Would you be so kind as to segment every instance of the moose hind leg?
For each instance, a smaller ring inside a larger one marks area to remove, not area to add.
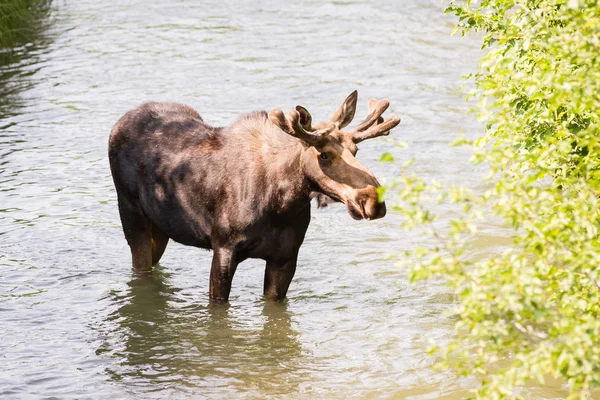
[[[119,212],[125,237],[129,246],[131,251],[133,268],[137,271],[150,271],[152,264],[152,223],[143,215],[139,209],[123,196],[119,195],[118,200]]]
[[[156,226],[157,225],[152,224],[151,233],[152,239],[151,237],[152,245],[152,266],[158,263],[164,253],[165,250],[168,243],[169,237],[160,231]]]
[[[286,296],[288,289],[296,270],[296,259],[282,262],[267,261],[264,282],[264,297],[271,300],[279,301],[283,300]]]
[[[215,247],[213,257],[210,275],[209,290],[210,303],[225,303],[228,301],[231,288],[232,282],[238,263],[235,257],[235,253],[230,249]]]

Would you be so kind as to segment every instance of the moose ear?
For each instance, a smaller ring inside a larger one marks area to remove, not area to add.
[[[296,108],[300,115],[300,124],[304,127],[311,127],[312,120],[312,116],[311,115],[306,108],[303,107],[299,105]]]
[[[338,109],[338,110],[331,115],[330,121],[338,124],[340,130],[350,124],[354,117],[356,111],[356,107],[358,98],[358,94],[357,89],[350,94]]]

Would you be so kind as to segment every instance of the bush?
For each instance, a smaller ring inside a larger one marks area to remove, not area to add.
[[[404,213],[407,226],[433,222],[437,217],[426,206],[426,200],[436,197],[462,206],[463,214],[451,223],[444,245],[434,249],[421,249],[410,254],[412,278],[416,280],[442,276],[457,291],[456,340],[444,348],[445,362],[463,374],[476,376],[481,383],[476,392],[478,398],[519,398],[518,387],[533,379],[540,383],[550,376],[566,380],[573,397],[587,398],[590,389],[600,384],[600,258],[598,197],[600,185],[599,153],[600,65],[600,7],[596,0],[488,0],[451,2],[447,10],[460,18],[457,30],[484,32],[483,44],[486,54],[482,57],[479,70],[473,77],[476,88],[472,94],[480,101],[480,119],[486,123],[485,135],[473,142],[473,162],[489,164],[489,191],[477,194],[464,188],[446,188],[440,193],[436,187],[417,178],[405,176],[393,185],[401,195],[397,209]],[[512,245],[504,252],[475,259],[468,250],[482,221],[499,218],[512,228]]]

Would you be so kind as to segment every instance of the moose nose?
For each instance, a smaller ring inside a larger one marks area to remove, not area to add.
[[[385,202],[375,202],[375,204],[373,208],[374,211],[372,215],[367,212],[366,213],[369,219],[372,220],[382,218],[386,215],[386,207]]]
[[[378,202],[377,196],[374,198],[370,198],[363,203],[364,215],[366,219],[371,220],[382,218],[386,215],[386,207],[385,202]]]
[[[369,189],[362,193],[362,199],[359,200],[359,204],[363,207],[363,217],[369,220],[379,219],[386,215],[386,207],[385,202],[378,202],[378,196],[377,191],[375,187],[370,187]]]

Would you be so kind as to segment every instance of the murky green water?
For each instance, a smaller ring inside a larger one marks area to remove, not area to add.
[[[480,130],[458,90],[461,75],[475,68],[479,55],[477,40],[449,36],[453,23],[438,0],[361,2],[353,1],[240,2],[227,0],[197,2],[153,0],[107,1],[56,1],[51,24],[39,42],[22,48],[9,64],[0,68],[0,398],[374,398],[461,399],[475,382],[429,369],[434,360],[425,351],[428,339],[449,340],[452,322],[445,313],[452,307],[452,295],[437,284],[409,285],[406,274],[384,256],[422,245],[426,239],[401,230],[394,214],[373,222],[356,222],[339,205],[314,212],[287,304],[267,304],[261,299],[263,264],[255,259],[238,267],[229,307],[207,307],[211,252],[171,244],[152,277],[132,277],[129,252],[120,227],[107,157],[107,140],[111,127],[123,113],[145,100],[168,100],[191,104],[210,124],[226,125],[245,112],[304,104],[316,118],[327,116],[355,87],[360,91],[358,119],[364,117],[369,97],[388,97],[392,104],[388,113],[402,116],[403,122],[393,135],[409,143],[409,150],[395,148],[383,138],[363,143],[358,158],[384,180],[394,178],[400,167],[377,163],[381,152],[390,151],[399,159],[417,158],[416,171],[430,178],[478,186],[481,174],[466,163],[468,153],[446,145],[459,133],[472,136]],[[473,250],[482,254],[498,249],[502,232],[490,226]],[[531,398],[561,398],[565,393],[557,386],[530,390]]]

